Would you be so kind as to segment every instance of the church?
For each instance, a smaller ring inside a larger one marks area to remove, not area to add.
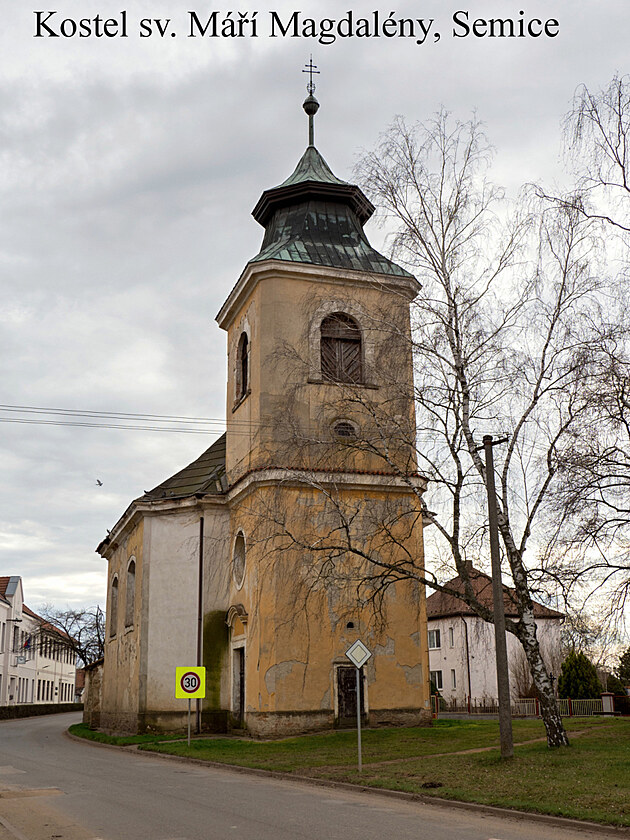
[[[308,120],[309,144],[293,172],[282,184],[263,192],[252,214],[265,231],[259,254],[250,259],[215,319],[227,335],[226,432],[193,462],[133,502],[96,549],[108,563],[107,636],[101,675],[92,681],[88,723],[109,732],[128,733],[183,729],[188,711],[186,701],[175,698],[175,669],[179,666],[205,666],[207,695],[194,706],[197,731],[242,731],[258,737],[273,737],[356,724],[357,702],[366,725],[415,725],[430,722],[428,646],[424,589],[415,581],[395,578],[396,559],[411,556],[423,567],[422,496],[426,484],[416,466],[409,306],[420,288],[414,276],[372,248],[362,227],[375,210],[361,189],[336,177],[314,144],[314,119],[319,107],[311,80],[304,107]],[[344,653],[359,638],[372,653],[355,682],[355,669]]]

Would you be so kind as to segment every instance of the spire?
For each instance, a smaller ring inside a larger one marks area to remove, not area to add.
[[[261,249],[251,262],[275,260],[349,269],[376,274],[382,274],[414,279],[409,273],[373,249],[362,227],[372,215],[375,208],[359,187],[346,182],[336,177],[314,144],[314,117],[320,106],[313,94],[315,89],[312,75],[319,73],[311,59],[304,72],[309,73],[308,94],[303,107],[309,119],[309,145],[291,175],[279,185],[263,192],[253,211],[253,217],[266,229]]]
[[[314,146],[314,117],[320,107],[318,101],[313,95],[316,88],[313,78],[313,74],[320,74],[320,72],[313,63],[311,54],[309,62],[301,72],[309,73],[309,81],[307,87],[308,96],[303,104],[303,108],[308,116],[309,124],[309,146]]]

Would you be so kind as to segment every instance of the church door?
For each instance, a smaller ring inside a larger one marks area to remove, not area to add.
[[[341,666],[337,668],[337,690],[338,708],[337,725],[341,727],[356,727],[357,719],[356,676],[356,668],[349,666]],[[361,668],[359,678],[361,710],[362,719],[365,715],[365,700],[363,686],[363,672]]]
[[[244,727],[245,721],[245,647],[233,648],[233,706],[232,711],[233,721],[233,725],[238,728]]]

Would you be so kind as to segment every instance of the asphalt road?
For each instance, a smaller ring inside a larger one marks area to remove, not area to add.
[[[528,819],[506,818],[459,809],[403,801],[370,793],[342,791],[163,759],[146,754],[110,749],[68,739],[63,731],[80,717],[76,713],[0,723],[0,840],[171,840],[329,840],[499,840],[601,840],[605,837],[621,837],[618,833],[554,827]]]

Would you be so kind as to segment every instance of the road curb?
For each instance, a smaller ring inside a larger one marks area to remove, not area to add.
[[[568,818],[488,805],[419,794],[335,781],[258,768],[251,768],[194,758],[138,749],[139,745],[129,745],[125,746],[101,743],[77,736],[65,730],[64,734],[70,739],[85,744],[133,753],[138,756],[150,758],[157,758],[251,775],[358,793],[374,794],[387,798],[392,798],[440,808],[451,808],[521,821],[526,819],[550,826],[581,832],[601,833],[603,836],[630,837],[630,828],[604,825],[596,823]]]

